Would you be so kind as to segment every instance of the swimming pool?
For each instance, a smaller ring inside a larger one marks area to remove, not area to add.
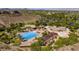
[[[29,40],[38,36],[39,35],[35,32],[25,32],[21,34],[20,35],[21,39],[24,40]]]

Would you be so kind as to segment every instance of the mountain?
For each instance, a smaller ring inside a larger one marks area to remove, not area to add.
[[[35,20],[38,20],[39,17],[37,15],[29,14],[27,12],[25,12],[26,10],[58,10],[58,11],[79,11],[79,8],[0,8],[0,23],[1,25],[6,25],[7,26],[8,24],[11,24],[11,23],[19,23],[19,22],[29,22],[29,21],[35,21]],[[21,15],[18,16],[18,14],[17,14],[19,12]],[[31,13],[31,11],[28,12]],[[22,10],[24,11],[22,12]],[[24,10],[25,10],[25,11]],[[14,12],[15,11],[15,12]],[[19,11],[20,11],[20,12]],[[12,14],[13,13],[13,14]],[[8,14],[8,15],[7,15]]]
[[[61,10],[64,11],[62,10],[67,11],[79,11],[79,8],[26,8],[29,10],[59,10],[57,11]]]
[[[29,14],[26,12],[25,12],[18,10],[17,11],[12,9],[13,10],[9,9],[1,9],[0,12],[0,27],[3,26],[7,26],[12,23],[14,24],[15,23],[23,23],[32,22],[36,20],[38,20],[38,16]]]
[[[64,11],[62,10],[67,11],[79,11],[79,8],[0,8],[0,10],[61,10]]]

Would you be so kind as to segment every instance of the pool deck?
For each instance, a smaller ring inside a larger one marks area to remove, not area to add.
[[[38,35],[37,36],[32,38],[28,40],[22,41],[20,45],[20,47],[32,46],[31,45],[31,44],[38,41],[37,39],[36,41],[36,38],[41,37],[43,36],[41,34],[36,32],[37,31],[31,31],[37,33]],[[20,33],[18,34],[23,34],[24,32]]]
[[[27,41],[21,42],[20,47],[32,46],[31,45],[32,43],[37,42],[37,39],[36,41],[34,37],[33,39]]]

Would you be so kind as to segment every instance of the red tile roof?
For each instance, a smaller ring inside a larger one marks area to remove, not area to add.
[[[53,32],[51,33],[50,33],[42,38],[45,40],[47,40],[51,38],[52,37],[53,39],[55,35],[56,37],[58,34]]]

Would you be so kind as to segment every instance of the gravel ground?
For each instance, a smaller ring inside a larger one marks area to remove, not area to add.
[[[60,48],[55,51],[79,51],[79,43],[76,43],[76,44],[63,47]]]

